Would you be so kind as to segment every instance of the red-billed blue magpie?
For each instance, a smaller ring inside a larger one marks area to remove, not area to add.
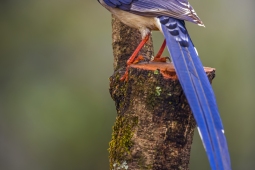
[[[199,133],[208,157],[210,165],[213,170],[230,170],[231,166],[227,143],[224,133],[224,131],[213,90],[207,77],[202,64],[200,60],[196,49],[189,35],[185,26],[184,20],[192,22],[201,26],[204,26],[202,22],[192,7],[187,0],[98,0],[101,4],[113,14],[122,22],[130,27],[137,28],[140,32],[142,36],[142,41],[127,63],[130,64],[134,59],[139,51],[146,42],[152,30],[160,30],[163,34],[165,38],[162,48],[164,48],[165,42],[167,46],[179,80],[197,123]]]

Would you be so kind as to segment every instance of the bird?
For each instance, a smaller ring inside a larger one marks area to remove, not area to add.
[[[140,31],[142,40],[127,62],[127,67],[134,62],[137,55],[140,50],[148,40],[151,33],[151,31],[159,31],[163,33],[165,39],[159,52],[155,57],[160,57],[166,45],[167,47],[178,78],[188,102],[197,124],[197,128],[207,155],[211,169],[214,170],[231,170],[231,164],[226,137],[225,137],[223,125],[220,116],[214,93],[210,83],[207,77],[197,51],[185,26],[185,21],[194,23],[200,26],[205,26],[194,9],[187,0],[98,0],[99,3],[108,10],[123,23]],[[127,70],[123,79],[125,79],[127,75]]]

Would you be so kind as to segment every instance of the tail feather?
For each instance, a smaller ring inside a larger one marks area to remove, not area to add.
[[[228,152],[227,142],[224,133],[223,127],[218,110],[214,94],[196,50],[191,40],[185,27],[184,21],[168,17],[162,16],[158,18],[161,24],[162,31],[166,39],[167,46],[177,73],[177,75],[185,94],[197,123],[199,132],[204,146],[212,169],[215,170],[229,170],[231,169],[229,153]]]

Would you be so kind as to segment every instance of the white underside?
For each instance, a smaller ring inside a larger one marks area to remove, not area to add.
[[[99,0],[102,5],[118,18],[120,21],[129,26],[138,29],[141,33],[143,39],[146,35],[147,35],[153,30],[160,30],[162,33],[161,25],[158,18],[152,17],[147,17],[134,14],[117,8],[113,8],[109,6],[106,5],[103,0]]]

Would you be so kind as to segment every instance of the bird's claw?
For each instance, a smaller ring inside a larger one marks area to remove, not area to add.
[[[126,66],[126,70],[124,74],[120,79],[120,81],[127,81],[128,79],[128,70],[131,64],[135,64],[145,59],[144,58],[142,55],[139,55],[132,63],[128,63],[127,68]]]
[[[168,57],[154,57],[152,60],[152,61],[157,62],[166,62],[166,61]]]

